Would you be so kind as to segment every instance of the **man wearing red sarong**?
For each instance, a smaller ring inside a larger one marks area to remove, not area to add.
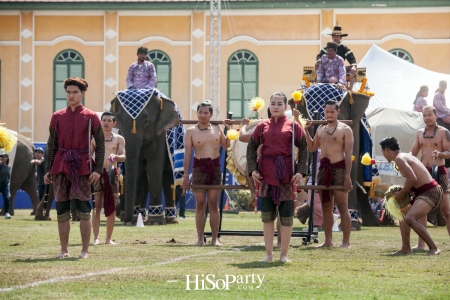
[[[50,133],[47,144],[46,159],[46,172],[44,179],[46,184],[53,183],[56,205],[59,235],[61,244],[61,251],[57,258],[64,258],[69,257],[68,244],[70,228],[70,200],[75,199],[77,214],[80,219],[80,227],[82,242],[82,250],[78,258],[87,258],[90,237],[91,225],[90,218],[91,206],[89,202],[91,195],[90,185],[97,182],[103,167],[104,149],[104,137],[99,118],[95,112],[84,107],[81,102],[89,84],[84,79],[73,77],[63,81],[68,104],[67,108],[55,112],[52,116],[49,129]],[[93,136],[98,146],[95,151],[97,164],[91,174],[89,162],[91,158],[88,147]]]
[[[306,139],[309,151],[313,152],[320,148],[321,150],[321,157],[319,171],[317,177],[318,181],[318,185],[332,186],[343,186],[344,190],[325,190],[320,192],[323,214],[323,224],[325,236],[325,242],[318,247],[329,247],[333,246],[332,235],[332,229],[334,222],[333,208],[335,201],[341,216],[341,228],[343,232],[343,240],[340,247],[346,248],[350,247],[351,218],[348,209],[348,192],[352,189],[352,185],[350,177],[352,160],[353,140],[353,133],[350,127],[345,124],[338,121],[337,117],[340,111],[337,102],[330,100],[325,102],[324,113],[327,123],[318,127],[315,137],[312,139],[306,130]]]
[[[439,206],[442,200],[443,194],[442,188],[432,177],[422,162],[413,155],[405,153],[401,153],[399,145],[395,137],[389,137],[382,140],[380,143],[384,157],[390,162],[394,161],[398,170],[406,179],[402,190],[394,193],[395,199],[399,202],[401,202],[406,193],[413,192],[414,196],[410,209],[406,214],[404,221],[409,227],[405,230],[406,228],[401,226],[402,248],[394,254],[411,254],[410,239],[410,227],[425,241],[429,248],[428,255],[437,255],[441,252],[437,247],[430,236],[425,227],[418,221],[425,216],[431,211]]]
[[[94,236],[94,240],[93,245],[100,245],[99,232],[101,210],[103,206],[106,219],[106,233],[105,244],[115,244],[111,237],[114,229],[115,219],[116,204],[120,196],[119,186],[120,188],[119,175],[120,175],[117,162],[125,162],[125,140],[121,135],[113,133],[112,130],[115,125],[115,118],[113,114],[109,112],[104,112],[101,117],[101,122],[105,139],[105,155],[102,175],[100,179],[95,185],[95,194],[96,212],[93,216],[92,220],[92,224]],[[95,140],[92,138],[92,149],[96,148]]]
[[[197,107],[197,113],[198,123],[186,130],[185,142],[184,177],[182,187],[186,190],[190,189],[189,171],[191,160],[192,150],[194,150],[194,162],[192,170],[192,184],[201,185],[217,185],[221,184],[220,152],[219,151],[221,145],[226,150],[230,145],[230,141],[224,134],[221,128],[217,125],[211,125],[210,120],[213,115],[213,109],[210,103],[204,102]],[[195,216],[198,239],[195,245],[200,246],[204,246],[204,230],[206,222],[205,211],[207,202],[210,213],[210,223],[212,235],[212,246],[221,246],[218,237],[219,224],[220,220],[218,201],[220,189],[193,189],[196,205],[196,214]],[[224,124],[226,128],[230,128],[229,125]]]

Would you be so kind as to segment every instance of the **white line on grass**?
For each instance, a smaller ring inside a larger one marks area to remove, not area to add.
[[[118,268],[96,272],[90,272],[85,274],[73,276],[67,276],[57,277],[46,280],[38,281],[23,285],[21,285],[5,288],[0,288],[0,292],[7,292],[20,289],[24,289],[41,285],[46,284],[50,284],[72,280],[77,279],[82,279],[94,276],[112,274],[122,271],[139,268],[145,268],[151,266],[158,266],[165,265],[191,258],[200,256],[211,255],[222,253],[227,251],[216,251],[203,254],[198,254],[187,256],[183,256],[176,258],[171,259],[167,261],[155,263],[155,264],[144,266],[139,266],[123,268]],[[246,246],[240,249],[232,248],[231,251],[242,251],[252,246]]]

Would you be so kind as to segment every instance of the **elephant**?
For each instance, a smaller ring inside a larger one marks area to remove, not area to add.
[[[125,148],[126,152],[125,173],[124,183],[125,187],[125,199],[123,207],[122,221],[125,223],[130,223],[136,220],[138,213],[134,208],[146,201],[146,197],[150,192],[150,203],[149,214],[147,222],[151,224],[166,224],[162,208],[163,174],[167,154],[165,130],[179,125],[180,121],[175,107],[175,103],[170,99],[155,92],[150,99],[139,115],[133,120],[117,97],[111,101],[111,107],[110,111],[115,115],[116,121],[116,126],[120,131],[126,142]],[[175,207],[174,203],[173,196],[166,200],[166,207]]]
[[[348,200],[348,206],[349,210],[354,210],[359,209],[360,214],[363,222],[362,225],[367,226],[376,226],[380,225],[380,221],[376,218],[371,209],[369,202],[368,191],[366,187],[359,188],[357,182],[362,187],[364,182],[363,173],[363,166],[358,158],[363,153],[360,153],[360,131],[361,121],[369,104],[370,96],[358,93],[352,93],[353,104],[351,104],[351,98],[349,92],[341,102],[340,107],[339,120],[352,120],[352,125],[350,125],[353,132],[354,141],[353,154],[357,157],[352,163],[351,179],[353,184],[353,190],[349,193]],[[305,105],[300,102],[295,106],[303,116],[309,116]],[[359,230],[361,225],[352,216],[352,229]],[[309,210],[302,209],[301,212],[308,214],[307,216],[303,216],[303,219],[309,216]],[[293,108],[294,104],[292,99],[288,102]],[[310,128],[310,133],[312,133],[312,128]]]
[[[35,173],[35,165],[30,163],[33,158],[34,160],[34,146],[28,138],[17,133],[17,145],[15,157],[12,167],[12,170],[10,184],[10,215],[14,216],[14,204],[15,196],[18,190],[21,189],[27,193],[30,197],[33,209],[31,215],[35,215],[39,200],[37,188],[37,183]],[[4,216],[4,206],[0,214]]]

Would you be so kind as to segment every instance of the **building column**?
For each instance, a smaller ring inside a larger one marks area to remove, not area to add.
[[[21,11],[20,16],[20,59],[19,74],[20,78],[19,97],[19,133],[26,136],[32,140],[33,140],[34,126],[34,28],[33,11]]]
[[[335,26],[334,21],[334,10],[330,9],[331,10],[322,10],[321,13],[321,33],[320,37],[321,41],[321,49],[322,49],[326,46],[327,42],[328,42],[332,41],[331,36],[327,34],[331,34],[334,27]]]
[[[191,68],[190,80],[191,84],[190,91],[191,89],[190,102],[191,108],[189,118],[192,119],[196,111],[197,105],[205,100],[205,29],[205,15],[203,11],[199,12],[192,12],[191,21],[191,60],[190,64]]]
[[[104,55],[105,62],[104,65],[104,86],[103,107],[104,111],[109,111],[110,107],[110,102],[114,97],[114,93],[118,91],[118,15],[117,11],[105,11]]]

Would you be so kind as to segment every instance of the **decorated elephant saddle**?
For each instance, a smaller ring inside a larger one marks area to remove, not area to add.
[[[164,94],[155,88],[151,89],[138,89],[132,90],[128,89],[116,92],[117,97],[124,109],[131,117],[134,120],[139,116],[150,100],[155,93],[159,97],[168,98]]]
[[[333,100],[340,104],[347,94],[347,90],[338,90],[335,84],[323,83],[319,83],[313,85],[305,90],[303,95],[306,102],[306,106],[309,117],[309,119],[313,119],[314,113],[316,111],[318,111],[320,120],[324,119],[324,106],[325,102],[329,100]]]

